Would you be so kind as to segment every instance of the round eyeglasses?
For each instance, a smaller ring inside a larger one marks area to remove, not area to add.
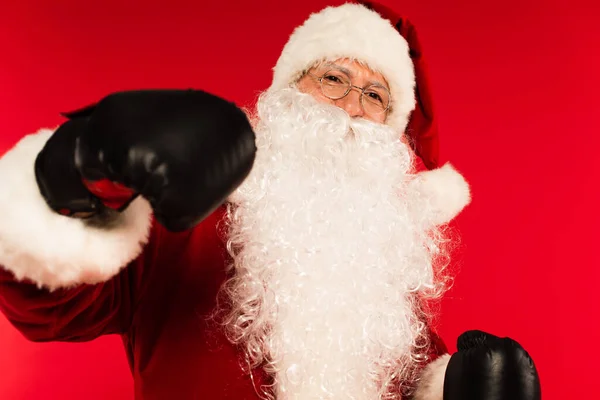
[[[373,84],[367,86],[363,88],[353,85],[346,73],[336,70],[330,70],[319,76],[315,75],[309,72],[308,74],[318,80],[323,95],[328,98],[334,100],[338,100],[348,95],[353,88],[361,93],[360,98],[360,102],[364,112],[370,115],[375,115],[384,113],[388,111],[390,107],[390,100],[391,96],[387,88],[381,85]]]

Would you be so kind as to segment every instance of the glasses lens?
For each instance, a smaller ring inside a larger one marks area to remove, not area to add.
[[[372,85],[366,88],[362,97],[363,103],[364,111],[369,114],[376,114],[385,112],[388,109],[390,101],[390,96],[389,92],[386,88],[379,86]]]
[[[346,95],[350,87],[350,80],[347,75],[342,72],[333,70],[327,72],[322,76],[321,81],[321,87],[324,95],[329,98],[334,99],[340,99]]]

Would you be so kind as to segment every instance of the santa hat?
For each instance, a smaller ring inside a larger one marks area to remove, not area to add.
[[[328,7],[312,15],[292,33],[275,66],[273,81],[269,90],[283,89],[296,81],[318,61],[331,61],[341,58],[350,58],[364,63],[372,69],[381,73],[387,80],[390,88],[392,100],[391,107],[386,123],[402,132],[406,133],[416,154],[422,159],[427,168],[432,169],[438,167],[438,134],[422,52],[413,25],[387,8],[371,2],[364,1],[359,4],[349,3],[336,7]]]

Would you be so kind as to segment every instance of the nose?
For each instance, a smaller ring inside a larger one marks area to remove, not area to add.
[[[360,100],[361,92],[353,87],[348,94],[343,98],[338,100],[338,106],[345,110],[351,117],[364,117],[364,112]]]

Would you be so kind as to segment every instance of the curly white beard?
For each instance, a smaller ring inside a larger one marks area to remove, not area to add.
[[[251,175],[230,199],[228,249],[233,258],[234,274],[225,287],[230,309],[226,323],[230,339],[244,348],[250,367],[262,365],[275,381],[269,392],[278,399],[362,399],[398,398],[397,382],[410,377],[418,351],[426,337],[423,321],[417,317],[415,301],[417,291],[434,287],[433,261],[439,252],[440,235],[432,231],[427,210],[423,212],[418,194],[408,190],[408,182],[413,179],[412,154],[396,132],[386,126],[362,120],[354,120],[337,107],[317,103],[311,96],[287,89],[261,96],[257,106],[257,158]]]

